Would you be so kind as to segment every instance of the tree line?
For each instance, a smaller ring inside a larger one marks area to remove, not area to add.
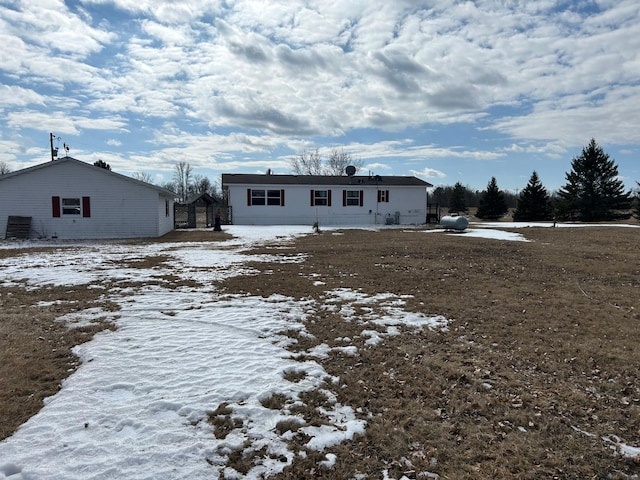
[[[222,202],[222,193],[220,187],[208,178],[202,175],[193,173],[193,168],[188,162],[182,161],[175,164],[172,180],[164,183],[159,186],[176,193],[182,202],[193,196],[205,193]],[[132,176],[137,180],[152,184],[154,183],[152,176],[145,172],[135,172]],[[104,169],[111,170],[111,165],[100,159],[93,163],[93,165]]]
[[[632,191],[625,191],[624,185],[619,176],[617,165],[592,138],[589,145],[584,147],[580,155],[573,158],[570,172],[566,173],[566,184],[556,192],[550,194],[540,181],[537,172],[533,171],[528,183],[519,195],[500,190],[495,177],[491,178],[485,190],[475,191],[459,182],[452,186],[440,186],[435,188],[430,197],[430,202],[448,208],[449,212],[461,214],[467,213],[470,207],[477,207],[476,217],[483,219],[499,219],[511,208],[515,208],[512,219],[520,221],[570,220],[591,221],[610,220],[618,218],[628,218],[630,208],[636,217],[640,219],[640,188],[636,189],[635,197]],[[639,188],[640,182],[636,182]]]
[[[222,202],[222,192],[220,186],[212,181],[207,177],[203,175],[194,173],[191,165],[188,162],[182,161],[175,164],[172,181],[165,183],[161,186],[178,194],[180,200],[185,201],[190,197],[206,193]]]
[[[346,167],[353,166],[356,172],[362,169],[364,164],[363,160],[359,158],[355,158],[352,154],[341,149],[335,148],[331,149],[327,155],[323,156],[318,148],[310,149],[303,150],[303,151],[291,158],[289,163],[292,173],[298,175],[329,175],[340,176],[345,174]]]
[[[590,221],[609,220],[629,216],[629,209],[640,220],[640,182],[636,182],[638,187],[635,192],[625,190],[623,182],[619,179],[618,166],[592,138],[589,145],[583,148],[581,154],[572,159],[570,172],[566,173],[566,184],[558,191],[549,193],[540,181],[537,172],[533,171],[528,183],[519,195],[500,190],[495,177],[491,178],[485,190],[477,191],[458,182],[453,186],[437,186],[430,195],[430,203],[436,203],[454,213],[465,214],[472,207],[477,207],[476,217],[484,219],[496,219],[502,217],[511,208],[515,208],[513,218],[517,221],[571,220]],[[344,175],[347,166],[354,166],[356,171],[363,169],[363,160],[355,158],[349,153],[334,148],[324,158],[318,148],[305,150],[290,160],[290,168],[297,175]],[[194,195],[206,193],[223,202],[223,193],[219,184],[200,174],[194,174],[192,166],[183,161],[176,164],[171,181],[160,186],[178,194],[179,198],[183,201]],[[136,172],[133,177],[144,182],[153,183],[153,179],[148,173]],[[11,170],[6,162],[0,160],[0,175],[9,174]],[[97,160],[93,165],[110,170],[110,165],[102,160]]]

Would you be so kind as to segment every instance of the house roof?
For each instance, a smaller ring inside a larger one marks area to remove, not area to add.
[[[234,185],[238,184],[245,185],[315,185],[338,186],[376,185],[381,186],[416,186],[431,187],[433,185],[416,177],[410,176],[389,176],[371,175],[351,176],[311,175],[276,175],[254,174],[222,174],[222,185]]]
[[[124,180],[135,183],[148,188],[151,188],[167,196],[175,197],[176,193],[161,187],[126,176],[76,159],[72,157],[66,156],[55,160],[11,172],[0,176],[0,181],[5,180],[20,175],[35,171],[49,168],[53,168],[57,165],[68,163],[94,169],[102,174],[115,176]]]

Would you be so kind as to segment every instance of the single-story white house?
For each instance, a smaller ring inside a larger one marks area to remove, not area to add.
[[[248,174],[222,174],[222,186],[227,196],[231,223],[249,225],[283,225],[287,224],[352,225],[420,224],[426,223],[427,199],[427,189],[431,184],[416,177],[404,176],[383,176],[377,175],[357,176]]]
[[[13,236],[13,231],[19,223],[28,224],[22,236],[28,238],[89,239],[112,238],[158,237],[174,230],[174,201],[176,194],[168,190],[78,160],[68,156],[0,176],[0,239]]]

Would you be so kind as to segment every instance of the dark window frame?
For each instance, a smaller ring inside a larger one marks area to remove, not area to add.
[[[247,189],[247,206],[285,206],[285,189]]]

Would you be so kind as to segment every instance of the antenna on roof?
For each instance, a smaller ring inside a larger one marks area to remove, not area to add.
[[[58,154],[58,148],[53,146],[54,134],[50,132],[50,142],[51,160],[53,161],[55,160]],[[59,142],[60,138],[61,137],[55,137]]]
[[[355,166],[351,165],[349,165],[345,168],[345,172],[349,178],[349,184],[353,183],[352,182],[353,177],[355,174],[357,170]]]

